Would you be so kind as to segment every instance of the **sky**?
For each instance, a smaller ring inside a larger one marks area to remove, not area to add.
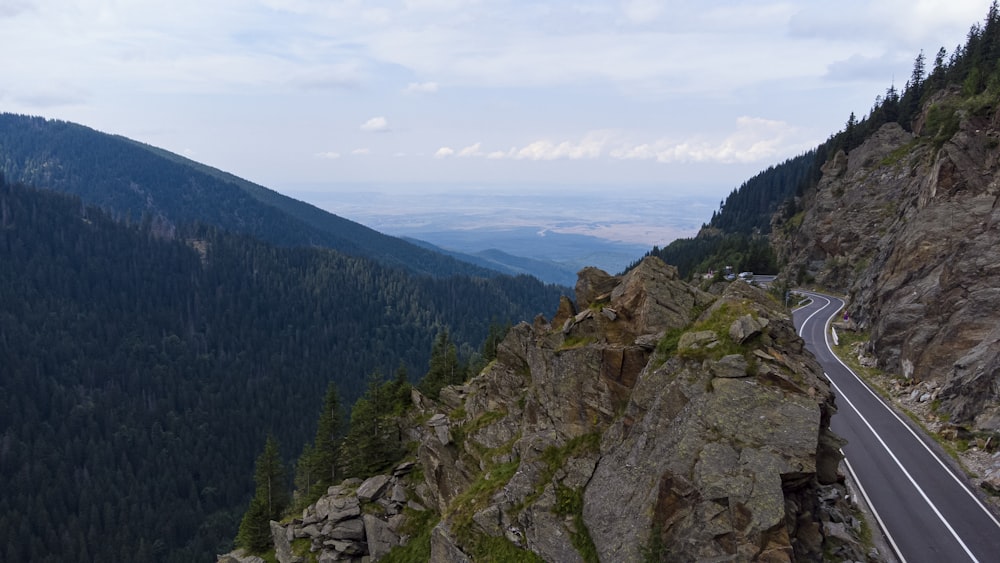
[[[931,61],[940,46],[950,51],[963,42],[970,26],[985,17],[990,0],[759,1],[587,0],[170,0],[0,0],[0,110],[66,120],[161,147],[278,190],[330,190],[339,183],[450,184],[500,184],[534,190],[571,190],[583,184],[727,193],[758,171],[814,147],[843,126],[852,111],[863,116],[891,83],[902,88],[921,49]]]

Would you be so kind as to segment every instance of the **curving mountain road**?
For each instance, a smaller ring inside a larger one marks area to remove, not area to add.
[[[827,326],[845,304],[841,299],[816,293],[800,292],[813,300],[793,312],[794,322],[807,347],[822,365],[835,390],[838,410],[831,423],[833,431],[849,441],[843,449],[848,465],[898,558],[906,563],[1000,562],[1000,522],[979,500],[960,475],[936,454],[933,442],[898,416],[845,365],[837,358],[830,348]]]

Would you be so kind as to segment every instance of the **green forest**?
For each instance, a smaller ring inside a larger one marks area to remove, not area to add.
[[[473,353],[490,334],[490,322],[500,326],[552,312],[562,291],[527,277],[419,276],[327,249],[275,246],[199,223],[164,232],[152,219],[121,221],[72,197],[0,181],[0,477],[0,559],[7,561],[205,561],[229,549],[253,489],[253,461],[270,433],[280,446],[282,459],[296,459],[314,434],[325,391],[334,383],[345,406],[365,394],[374,374],[395,374],[401,369],[417,378],[427,372],[435,339],[445,333],[464,363],[477,361]]]

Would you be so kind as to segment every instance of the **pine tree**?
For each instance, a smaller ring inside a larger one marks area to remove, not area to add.
[[[382,375],[376,372],[369,376],[368,389],[363,397],[357,400],[352,409],[349,429],[341,445],[340,455],[347,475],[354,477],[367,477],[387,468],[399,458],[402,452],[402,445],[395,417],[398,412],[394,407],[396,398],[392,392],[393,382],[382,382]]]
[[[324,397],[323,408],[318,421],[316,434],[313,447],[314,467],[317,477],[317,484],[324,489],[333,483],[336,473],[337,451],[342,433],[341,427],[343,415],[341,410],[338,391],[334,384],[330,382]]]
[[[268,550],[271,544],[270,520],[279,520],[288,503],[288,493],[285,481],[285,470],[279,454],[277,441],[269,434],[266,440],[264,450],[256,460],[254,478],[256,488],[254,497],[240,524],[236,540],[236,544],[253,553],[261,553]]]
[[[296,466],[295,481],[297,492],[297,507],[306,506],[319,498],[335,480],[337,468],[339,446],[342,433],[341,426],[343,416],[336,386],[331,382],[327,389],[318,421],[316,434],[312,444],[306,444]]]
[[[448,385],[461,384],[466,379],[466,370],[461,364],[458,358],[457,348],[450,338],[446,328],[439,332],[432,347],[431,357],[429,361],[429,370],[419,385],[420,391],[430,398],[437,399],[442,388]]]

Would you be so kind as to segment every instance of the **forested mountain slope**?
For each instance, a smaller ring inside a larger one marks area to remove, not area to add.
[[[251,490],[250,469],[267,432],[275,434],[290,459],[310,435],[325,387],[333,380],[347,403],[364,391],[366,377],[377,371],[390,376],[401,364],[418,376],[426,366],[435,334],[445,326],[457,342],[477,346],[487,334],[489,321],[516,322],[549,310],[560,292],[531,278],[416,277],[366,260],[323,249],[278,247],[206,226],[163,230],[153,221],[122,223],[70,196],[8,184],[0,180],[0,482],[0,560],[9,561],[205,561],[228,547]]]
[[[463,262],[386,235],[232,175],[151,146],[68,122],[4,113],[0,117],[0,171],[11,181],[78,195],[87,203],[97,205],[120,217],[158,216],[175,225],[199,221],[244,234],[278,245],[329,247],[350,255],[371,258],[387,265],[405,268],[413,272],[441,276],[456,274],[483,276],[497,275],[495,271]]]

